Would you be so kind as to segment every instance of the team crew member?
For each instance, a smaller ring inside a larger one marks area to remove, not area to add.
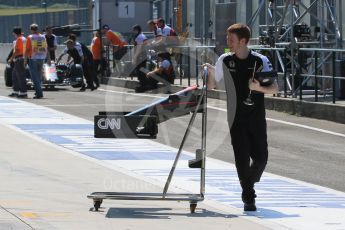
[[[66,50],[65,48],[64,53],[61,54],[57,60],[60,61],[61,58],[66,54],[70,55],[68,59],[72,58],[74,64],[79,64],[81,65],[83,58],[83,54],[80,49],[77,49],[73,40],[70,39],[65,42],[66,44]]]
[[[35,91],[34,99],[38,99],[43,98],[43,92],[41,87],[42,71],[43,64],[46,59],[48,60],[48,64],[50,64],[50,57],[48,52],[46,39],[45,36],[39,33],[38,26],[37,24],[32,24],[30,27],[32,34],[27,37],[24,65],[29,64],[29,68]]]
[[[157,20],[157,24],[158,28],[160,28],[162,32],[162,35],[165,40],[168,44],[172,44],[173,45],[178,43],[178,38],[177,34],[174,29],[169,26],[165,24],[165,20],[161,18]]]
[[[24,64],[24,55],[26,39],[23,35],[22,37],[22,32],[21,28],[17,27],[16,26],[13,30],[13,36],[14,34],[16,40],[13,43],[13,51],[11,56],[8,61],[9,64],[13,63],[12,79],[13,85],[13,92],[8,96],[22,98],[27,98],[26,72],[26,70]]]
[[[149,20],[147,23],[148,28],[151,33],[152,31],[156,39],[157,40],[162,37],[162,29],[158,27],[154,20]]]
[[[261,86],[259,82],[252,78],[254,72],[266,72],[271,71],[272,66],[267,57],[252,51],[248,49],[247,45],[250,38],[250,30],[246,25],[240,24],[234,24],[227,29],[227,43],[232,53],[223,54],[218,60],[215,67],[207,64],[210,73],[208,85],[211,89],[224,80],[224,84],[227,95],[228,121],[230,129],[231,139],[234,152],[237,171],[242,189],[242,199],[244,203],[244,211],[256,211],[255,200],[256,196],[253,184],[259,181],[267,163],[268,156],[267,137],[264,98],[264,94],[273,94],[277,92],[278,88],[276,83],[269,86]],[[252,90],[252,98],[254,105],[245,104],[244,102]],[[234,115],[230,112],[235,110],[231,103],[236,97],[236,111]]]
[[[57,60],[60,61],[63,56],[67,54],[69,55],[67,61],[68,62],[70,62],[70,58],[72,58],[74,63],[75,64],[79,64],[81,65],[84,59],[83,53],[80,44],[78,47],[72,39],[70,39],[65,42],[66,46],[63,53],[61,54]],[[74,42],[73,43],[73,48],[70,44],[70,41]],[[73,52],[70,51],[73,49]]]
[[[166,93],[171,93],[170,85],[174,83],[175,74],[174,76],[174,73],[173,66],[171,61],[170,54],[167,52],[161,52],[157,54],[158,60],[158,67],[152,71],[147,73],[146,78],[140,79],[139,79],[141,87],[137,88],[136,87],[136,92],[144,92],[144,91],[157,88],[157,83],[160,82],[164,84],[167,88]]]
[[[66,44],[66,48],[65,48],[63,53],[61,54],[57,60],[58,63],[64,55],[68,54],[67,62],[70,62],[70,60],[72,57],[74,64],[78,64],[82,65],[84,58],[83,51],[82,53],[81,45],[76,45],[74,41],[71,39],[70,39],[65,42]],[[80,90],[81,91],[85,91],[85,86],[84,79],[82,80],[82,84]],[[73,44],[70,43],[72,42]]]
[[[147,38],[142,32],[141,26],[137,25],[133,26],[132,31],[134,38],[134,46],[133,50],[132,63],[135,68],[134,70],[135,74],[138,78],[139,82],[141,82],[141,80],[139,79],[146,78],[146,73],[141,70],[142,68],[146,69],[146,58],[147,56],[146,51],[144,46],[145,46],[147,42]]]
[[[166,37],[171,36],[177,36],[177,34],[174,29],[169,26],[165,24],[165,20],[161,18],[157,20],[157,27],[161,29],[162,31],[162,36]]]
[[[70,40],[74,41],[74,44],[76,48],[82,51],[83,55],[82,65],[84,74],[87,84],[86,88],[88,88],[92,90],[96,89],[93,83],[96,76],[94,76],[95,71],[94,70],[93,56],[91,51],[87,48],[85,44],[81,43],[76,41],[76,35],[72,34],[70,34],[69,37]],[[85,86],[86,85],[82,86],[81,91],[83,91],[85,90]]]
[[[70,62],[70,60],[72,57],[74,65],[75,64],[77,64],[81,65],[83,61],[84,58],[81,49],[75,46],[75,42],[72,40],[70,39],[65,42],[66,46],[66,47],[63,53],[58,57],[57,62],[59,62],[64,55],[68,54],[68,57],[67,62]],[[85,88],[84,79],[82,79],[82,86],[80,90],[81,91],[85,91]],[[75,68],[73,65],[71,68]]]
[[[125,46],[129,44],[127,42],[124,38],[119,32],[116,32],[112,31],[108,25],[103,25],[102,29],[102,33],[104,33],[107,39],[113,46],[113,54],[116,66],[117,69],[118,67],[118,72],[122,72],[120,63],[119,63],[122,58],[126,53],[127,51],[127,46]]]
[[[150,32],[153,32],[154,36],[154,40],[149,43],[149,44],[151,47],[151,49],[153,49],[157,52],[162,52],[166,50],[166,48],[164,42],[162,33],[162,29],[158,27],[156,22],[153,20],[149,20],[147,23],[148,28]]]
[[[148,77],[154,77],[154,75],[157,75],[159,77],[158,80],[165,84],[169,85],[174,83],[175,76],[172,63],[170,54],[167,52],[161,52],[157,54],[158,60],[158,68],[148,73],[147,74]]]
[[[133,25],[132,31],[134,38],[134,45],[133,58],[132,60],[134,64],[138,64],[144,61],[146,61],[146,53],[144,47],[147,41],[147,37],[142,33],[142,30],[140,25],[135,25],[134,27]]]
[[[100,35],[98,31],[96,32],[95,32],[93,40],[92,38],[91,47],[91,51],[93,56],[94,70],[95,71],[94,76],[94,84],[95,82],[97,89],[99,86],[99,81],[97,76],[99,71],[100,66],[101,68],[102,58],[101,43],[100,39]]]
[[[47,43],[50,57],[52,61],[56,61],[54,60],[56,59],[55,52],[57,48],[58,43],[57,42],[57,37],[53,34],[51,26],[47,26],[45,30],[45,36]]]

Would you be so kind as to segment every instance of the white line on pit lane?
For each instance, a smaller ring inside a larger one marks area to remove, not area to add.
[[[306,129],[315,131],[319,132],[336,136],[343,137],[345,138],[345,134],[338,133],[331,131],[322,129],[309,126],[296,123],[290,122],[285,121],[271,118],[266,118],[266,120],[273,122],[279,123],[281,124],[293,126]],[[208,108],[209,108],[225,112],[228,110],[220,108],[212,106],[208,106]]]
[[[335,132],[323,129],[313,127],[296,123],[290,122],[285,121],[271,118],[265,118],[269,121],[292,126],[306,129],[332,135],[336,136],[343,137],[345,138],[345,134]],[[124,92],[110,90],[102,89],[98,89],[101,91],[109,92],[113,93],[124,94],[135,96],[142,96],[154,98],[162,98],[164,97],[158,96],[145,94],[141,94]],[[227,112],[227,109],[225,109],[217,107],[212,106],[208,106],[208,108],[224,112]]]

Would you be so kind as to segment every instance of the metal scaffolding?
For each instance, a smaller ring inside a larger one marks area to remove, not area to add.
[[[303,87],[307,85],[310,80],[316,80],[312,76],[319,72],[323,74],[327,74],[329,70],[329,63],[332,58],[332,52],[320,52],[319,57],[314,57],[316,53],[306,52],[302,53],[301,49],[306,48],[331,49],[340,49],[342,46],[342,32],[341,23],[338,23],[337,12],[339,8],[339,18],[342,18],[342,6],[341,1],[331,0],[260,0],[258,8],[248,22],[248,26],[252,27],[259,18],[262,23],[264,17],[265,24],[259,23],[259,32],[260,36],[258,42],[261,47],[268,47],[273,48],[274,56],[274,61],[276,68],[282,69],[284,73],[287,72],[284,84],[287,84],[288,89],[294,97],[299,90],[299,87]],[[321,80],[321,86],[327,87],[327,81]],[[295,76],[306,76],[298,80]],[[302,81],[302,83],[297,84],[297,81]],[[340,58],[340,52],[336,59]]]

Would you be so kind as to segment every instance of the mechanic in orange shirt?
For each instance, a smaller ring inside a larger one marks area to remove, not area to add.
[[[120,72],[118,73],[122,73],[121,68],[120,61],[127,51],[127,47],[128,43],[124,38],[119,32],[112,31],[108,25],[103,25],[102,29],[102,33],[105,34],[105,35],[107,39],[113,46],[113,56],[117,70]]]
[[[13,34],[16,40],[13,41],[13,53],[8,62],[10,65],[13,61],[12,79],[13,85],[13,92],[8,96],[12,97],[23,98],[27,98],[27,94],[26,71],[24,64],[24,54],[26,42],[26,38],[22,35],[22,31],[20,27],[14,27],[13,32]]]

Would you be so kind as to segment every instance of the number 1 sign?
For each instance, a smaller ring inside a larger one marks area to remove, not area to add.
[[[135,3],[133,2],[119,2],[118,7],[118,17],[121,18],[134,18],[135,16]]]

